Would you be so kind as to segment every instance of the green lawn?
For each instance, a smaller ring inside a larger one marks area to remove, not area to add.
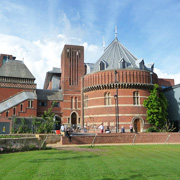
[[[53,180],[116,180],[120,179],[127,180],[132,180],[136,179],[139,180],[144,179],[149,180],[167,180],[167,179],[171,180],[180,179],[180,145],[135,145],[133,146],[109,146],[93,147],[93,149],[100,149],[101,151],[88,152],[86,151],[68,151],[50,150],[34,151],[5,154],[0,154],[0,179],[5,180]]]

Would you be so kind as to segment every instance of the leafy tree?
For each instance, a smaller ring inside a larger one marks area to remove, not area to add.
[[[47,133],[49,133],[53,130],[54,120],[53,120],[55,113],[52,112],[52,108],[56,102],[53,102],[51,106],[48,110],[49,111],[44,111],[44,115],[43,113],[42,118],[44,121],[40,126],[39,129],[40,132],[38,133],[44,133],[42,132]]]
[[[154,88],[151,90],[150,95],[147,100],[144,100],[144,107],[147,108],[147,121],[152,125],[158,128],[159,129],[163,128],[163,127],[167,121],[167,114],[168,116],[167,109],[168,104],[167,100],[164,95],[160,90],[159,85],[155,84],[154,83]]]

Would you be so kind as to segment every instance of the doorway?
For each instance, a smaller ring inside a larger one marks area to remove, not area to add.
[[[141,120],[139,119],[135,119],[134,122],[134,129],[136,133],[139,132],[141,132]]]
[[[71,123],[73,126],[73,127],[77,125],[77,115],[74,111],[71,115]]]

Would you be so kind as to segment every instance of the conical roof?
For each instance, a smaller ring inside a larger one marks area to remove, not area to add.
[[[116,37],[112,42],[105,50],[103,54],[94,65],[94,69],[90,72],[94,73],[103,69],[100,69],[100,63],[103,62],[105,67],[104,70],[117,69],[125,68],[136,69],[148,69],[149,71],[149,68],[144,65],[144,61],[145,60],[136,58],[126,47],[122,45]],[[152,63],[151,66],[153,65]]]

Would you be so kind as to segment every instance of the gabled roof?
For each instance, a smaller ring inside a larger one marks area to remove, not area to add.
[[[38,101],[39,100],[47,100],[58,101],[56,100],[60,101],[63,100],[62,90],[51,90],[41,89],[37,89],[36,92]]]
[[[27,91],[22,91],[24,92],[21,92],[0,103],[0,113],[4,112],[4,111],[9,109],[26,100],[31,99],[29,100],[35,99],[37,98],[35,92],[29,91],[25,92]]]
[[[6,62],[0,69],[0,76],[3,77],[7,77],[22,78],[35,79],[35,78],[26,66],[22,61],[14,60],[10,60]]]
[[[105,50],[103,54],[94,65],[94,70],[93,68],[92,73],[100,70],[100,66],[99,66],[101,62],[103,62],[107,65],[106,66],[105,70],[116,69],[120,69],[120,63],[126,63],[125,68],[136,69],[142,69],[151,70],[151,67],[150,69],[145,66],[144,64],[144,60],[143,59],[139,59],[132,54],[129,50],[118,41],[117,36],[112,42]]]

